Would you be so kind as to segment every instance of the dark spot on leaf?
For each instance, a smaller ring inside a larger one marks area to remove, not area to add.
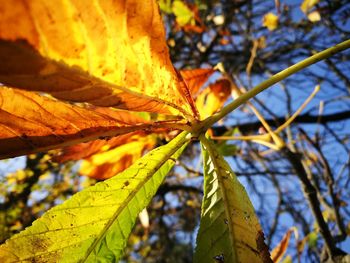
[[[226,219],[224,219],[224,223],[227,225],[228,224],[228,220]]]
[[[124,184],[126,186],[128,186],[130,183],[127,181],[125,181]]]
[[[102,140],[108,140],[112,137],[108,136],[99,136],[99,139]]]
[[[272,263],[272,262],[268,247],[267,246],[264,241],[265,239],[264,234],[261,230],[257,232],[256,240],[257,250],[258,250],[260,257],[264,263]]]
[[[73,227],[73,224],[70,224],[71,227]]]
[[[34,251],[42,252],[46,251],[46,250],[50,244],[50,239],[46,238],[44,238],[37,236],[33,236],[33,238],[31,240],[31,246],[36,250]]]

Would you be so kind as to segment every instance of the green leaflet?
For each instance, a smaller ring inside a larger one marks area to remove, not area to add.
[[[201,220],[194,257],[194,262],[240,262],[244,263],[249,262],[270,262],[268,249],[264,243],[263,233],[250,200],[244,188],[239,182],[228,164],[218,152],[212,142],[208,140],[202,134],[201,139],[204,167],[204,195],[203,199]]]
[[[185,26],[187,24],[193,25],[195,24],[194,15],[191,9],[181,0],[176,0],[173,2],[172,9],[172,10],[176,18],[176,22],[181,26]]]
[[[4,245],[0,246],[0,262],[80,262],[117,262],[122,253],[139,212],[147,206],[165,177],[174,164],[174,160],[179,156],[188,140],[187,133],[183,132],[173,140],[166,145],[153,150],[123,172],[108,180],[101,182],[78,193],[61,205],[55,207],[47,212],[30,227],[8,240]]]
[[[161,11],[162,11],[167,14],[172,14],[171,0],[159,0],[158,3],[159,6]]]

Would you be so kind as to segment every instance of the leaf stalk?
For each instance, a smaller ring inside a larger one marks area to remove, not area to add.
[[[244,103],[278,82],[303,69],[322,60],[326,59],[340,52],[350,48],[350,39],[347,40],[325,50],[320,52],[297,63],[293,65],[288,68],[283,70],[264,81],[245,93],[240,96],[232,102],[227,105],[219,112],[211,116],[204,120],[198,125],[196,125],[195,133],[199,134],[204,132],[214,124],[218,121],[223,118]]]

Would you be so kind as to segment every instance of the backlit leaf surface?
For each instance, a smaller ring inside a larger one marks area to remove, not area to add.
[[[173,1],[172,10],[176,18],[176,22],[181,26],[183,26],[187,24],[194,25],[195,23],[194,14],[190,8],[183,2],[185,1],[178,0]]]
[[[54,161],[62,163],[68,161],[80,160],[86,158],[88,158],[96,154],[107,151],[107,150],[112,149],[121,145],[128,142],[130,138],[134,136],[134,134],[138,134],[140,132],[134,132],[128,134],[120,135],[112,138],[108,140],[101,139],[83,143],[78,144],[63,148],[58,156],[54,156]]]
[[[300,7],[303,12],[306,13],[315,6],[315,5],[319,3],[319,0],[304,0],[301,5]]]
[[[86,158],[82,161],[79,172],[82,175],[86,175],[93,178],[98,179],[106,179],[112,177],[118,173],[124,170],[137,160],[143,155],[145,151],[153,148],[156,142],[155,137],[151,135],[147,136],[138,135],[134,135],[127,141],[123,144],[115,148],[102,151],[99,153],[95,154],[88,158]]]
[[[118,262],[138,214],[146,207],[166,175],[174,164],[175,160],[180,154],[188,139],[186,133],[182,133],[168,144],[152,151],[126,170],[115,177],[99,183],[80,192],[62,204],[55,207],[47,212],[30,227],[8,240],[4,245],[0,246],[0,262]]]
[[[220,79],[206,88],[200,92],[196,99],[196,105],[199,111],[201,118],[204,119],[210,116],[214,113],[221,109],[225,102],[230,97],[231,91],[231,82],[226,79]]]
[[[293,231],[293,229],[289,229],[283,237],[279,244],[271,251],[271,257],[274,263],[280,263],[285,253],[288,248],[289,243],[292,231]]]
[[[270,12],[263,17],[263,26],[267,27],[268,29],[268,30],[272,31],[276,29],[278,26],[279,20],[278,16]]]
[[[195,97],[200,89],[208,79],[214,72],[214,70],[210,68],[205,68],[203,69],[194,69],[180,70],[180,73],[187,84],[188,87],[192,95]]]
[[[98,139],[99,137],[114,136],[144,128],[149,128],[153,125],[139,118],[132,119],[132,114],[122,111],[113,111],[113,114],[105,114],[100,112],[96,109],[90,109],[76,106],[66,103],[48,98],[31,92],[0,86],[0,158],[5,158],[62,147],[90,140]]]
[[[0,82],[13,87],[50,93],[57,98],[77,102],[87,102],[100,106],[112,106],[128,110],[153,112],[176,115],[183,115],[190,119],[196,116],[195,106],[188,90],[179,78],[170,60],[165,38],[165,31],[156,1],[152,0],[143,1],[135,0],[128,1],[96,0],[92,1],[80,0],[66,0],[48,1],[44,0],[12,1],[0,0]]]
[[[197,243],[194,258],[194,262],[239,262],[243,263],[250,262],[272,262],[265,244],[261,228],[250,200],[244,188],[237,179],[230,167],[220,154],[216,150],[212,142],[201,136],[202,149],[204,166],[204,194],[202,206],[201,222],[197,238]]]

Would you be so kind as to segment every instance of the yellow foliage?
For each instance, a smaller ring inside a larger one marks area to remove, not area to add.
[[[133,163],[142,156],[145,150],[153,148],[155,141],[155,136],[142,136],[136,135],[133,139],[113,149],[98,153],[93,155],[89,158],[83,160],[80,168],[79,173],[97,179],[106,179],[111,177],[126,169]]]
[[[196,100],[196,105],[200,113],[202,119],[206,118],[210,116],[221,108],[230,95],[231,91],[231,85],[229,81],[225,79],[222,79],[212,84],[201,92],[198,96]]]
[[[186,116],[189,120],[196,114],[191,97],[179,78],[171,62],[165,38],[165,31],[156,1],[117,1],[107,0],[90,2],[81,0],[69,1],[31,1],[1,1],[0,18],[0,51],[3,55],[0,69],[9,73],[0,75],[0,82],[12,87],[47,92],[57,98],[77,102],[87,102],[99,106],[112,106],[128,110],[153,112]]]
[[[176,22],[181,26],[187,25],[187,24],[191,25],[195,25],[195,21],[193,12],[191,10],[183,1],[179,0],[175,0],[173,3],[172,8],[172,10],[176,17]]]
[[[7,175],[7,182],[10,184],[15,184],[19,181],[23,181],[24,179],[28,177],[28,172],[25,170],[18,170],[15,172]]]
[[[267,27],[270,31],[271,31],[275,30],[278,26],[279,20],[278,16],[270,12],[263,17],[263,26]]]
[[[320,0],[304,0],[300,7],[303,12],[306,13],[315,5],[320,2],[318,1]]]
[[[316,22],[321,20],[321,16],[319,12],[318,11],[314,11],[312,12],[307,15],[308,19],[312,22]]]

